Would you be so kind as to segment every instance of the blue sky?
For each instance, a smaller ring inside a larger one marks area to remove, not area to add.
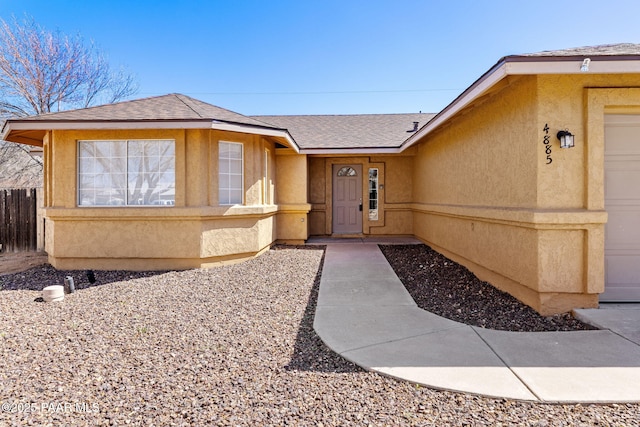
[[[640,3],[636,0],[475,1],[471,0],[321,0],[227,0],[192,1],[136,0],[0,0],[0,17],[7,20],[28,14],[45,28],[71,34],[79,33],[96,44],[107,54],[112,66],[123,66],[137,77],[141,88],[135,98],[178,92],[248,115],[265,114],[330,114],[438,112],[500,59],[507,55],[590,45],[640,41]]]

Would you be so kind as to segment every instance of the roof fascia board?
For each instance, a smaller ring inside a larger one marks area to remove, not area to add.
[[[254,126],[207,120],[197,121],[47,121],[43,120],[24,121],[16,120],[17,121],[7,120],[0,138],[5,139],[12,130],[100,130],[110,129],[117,130],[152,129],[204,129],[208,128],[219,130],[276,137],[286,140],[297,153],[301,152],[299,147],[288,131],[280,129],[271,129]]]
[[[640,58],[636,57],[630,58],[626,57],[592,57],[588,72],[580,71],[583,59],[590,56],[583,56],[555,57],[542,58],[538,57],[506,57],[475,82],[457,98],[423,127],[406,140],[402,146],[403,150],[413,145],[419,140],[430,133],[464,108],[487,92],[492,87],[509,75],[560,74],[585,74],[640,73]]]
[[[199,129],[206,128],[205,122],[191,121],[185,121],[181,122],[173,121],[76,121],[49,121],[43,120],[23,121],[17,120],[18,121],[7,120],[3,134],[4,135],[13,130],[61,130],[122,129]]]
[[[318,149],[314,148],[306,149],[302,149],[298,152],[301,154],[316,155],[334,155],[357,154],[397,154],[405,150],[399,146],[395,148],[351,148],[347,149],[337,148],[324,148]]]
[[[492,87],[508,75],[506,63],[503,62],[496,65],[490,71],[486,73],[450,104],[433,118],[424,126],[405,141],[402,146],[403,150],[410,147],[423,137],[430,133],[469,104],[481,96]]]
[[[595,57],[591,59],[588,71],[581,71],[582,61],[589,56],[580,57],[578,58],[570,57],[546,61],[521,61],[516,59],[506,63],[507,67],[507,73],[511,75],[542,74],[603,74],[640,73],[640,59],[618,60],[616,61],[599,59]]]
[[[244,133],[275,137],[276,137],[285,139],[296,152],[296,153],[300,153],[300,148],[288,131],[284,129],[279,129],[271,128],[273,129],[249,126],[245,126],[222,122],[213,122],[211,127],[212,129]]]

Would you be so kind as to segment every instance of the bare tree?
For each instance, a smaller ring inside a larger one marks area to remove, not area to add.
[[[42,159],[37,155],[32,154],[27,147],[17,144],[0,141],[0,188],[9,188],[38,187],[42,186]]]
[[[49,32],[34,22],[32,18],[27,17],[21,22],[15,19],[10,23],[0,19],[0,118],[21,117],[75,108],[81,108],[104,103],[112,103],[134,94],[137,90],[137,85],[131,75],[122,70],[112,70],[103,54],[91,43],[86,43],[80,35],[68,36],[58,32]],[[0,174],[16,168],[5,168],[11,161],[3,161],[2,156],[16,156],[16,148],[25,151],[24,147],[6,148],[13,144],[3,143],[0,149]],[[38,163],[39,158],[32,158]]]

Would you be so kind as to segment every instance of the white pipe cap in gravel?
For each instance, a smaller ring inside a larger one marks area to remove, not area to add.
[[[64,298],[64,287],[61,285],[54,285],[43,288],[43,298],[45,302],[51,302],[62,301]]]

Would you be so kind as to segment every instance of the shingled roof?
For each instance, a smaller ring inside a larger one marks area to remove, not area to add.
[[[519,56],[528,57],[553,57],[582,56],[636,56],[640,55],[640,44],[626,43],[621,43],[619,44],[611,44],[592,46],[588,46],[558,50],[551,50],[519,55],[514,55],[515,57]]]
[[[29,145],[42,146],[42,141],[47,130],[56,129],[134,129],[167,128],[180,129],[203,129],[207,128],[272,136],[298,151],[299,147],[291,137],[287,130],[181,94],[170,94],[161,96],[152,97],[81,109],[50,113],[27,117],[6,120],[0,133],[5,140]]]
[[[249,117],[181,94],[173,94],[139,99],[80,109],[44,114],[17,119],[22,122],[32,121],[37,122],[47,121],[64,122],[76,122],[80,121],[93,122],[123,121],[128,122],[153,121],[214,121],[270,128],[274,126]]]
[[[409,114],[377,114],[341,115],[253,116],[254,118],[288,130],[294,139],[302,149],[311,149],[398,148],[416,129],[413,122],[417,122],[419,127],[427,123],[435,114],[411,113]]]

